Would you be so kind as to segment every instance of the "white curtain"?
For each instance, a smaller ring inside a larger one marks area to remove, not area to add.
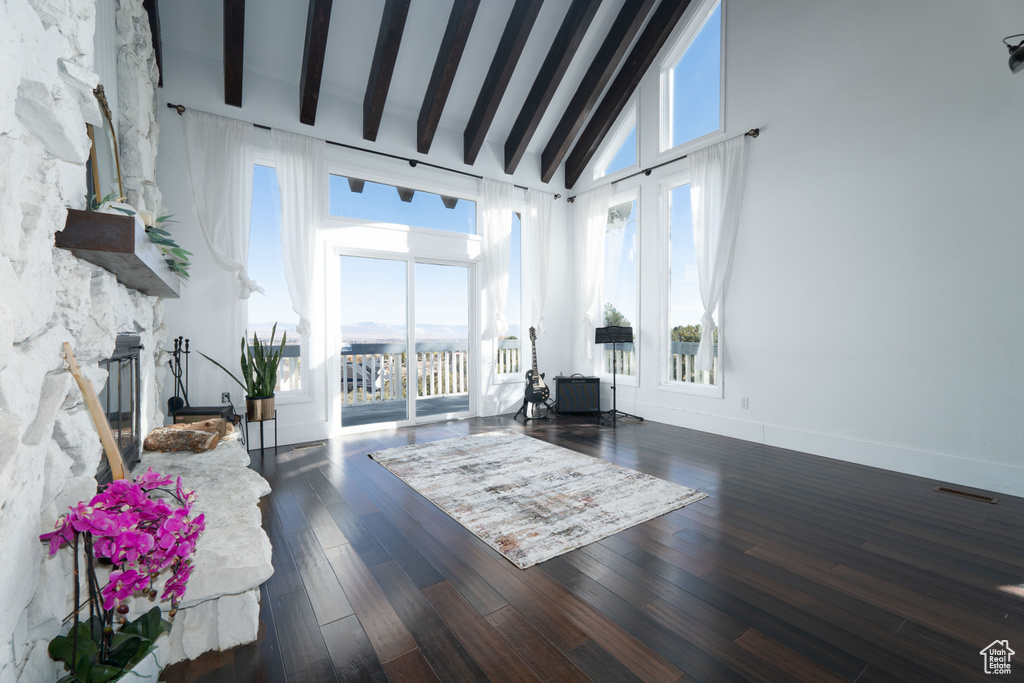
[[[483,279],[482,286],[488,299],[490,314],[484,334],[485,338],[497,338],[505,335],[509,329],[504,314],[507,297],[509,278],[509,267],[511,252],[511,226],[513,211],[513,184],[484,178],[482,182],[483,231]]]
[[[277,176],[281,198],[281,238],[285,277],[293,308],[300,318],[297,333],[301,336],[309,336],[311,329],[311,303],[317,227],[324,211],[325,188],[328,178],[325,160],[325,141],[274,129],[272,135]]]
[[[612,191],[609,184],[576,196],[573,206],[571,223],[575,242],[573,249],[576,259],[576,273],[583,327],[581,354],[583,360],[588,361],[593,359],[594,329],[602,323],[600,307],[605,265],[605,238]]]
[[[528,283],[531,317],[530,325],[540,332],[544,332],[543,317],[548,281],[550,259],[551,215],[554,198],[552,194],[532,189],[526,191],[526,209],[522,219],[524,255],[529,268],[530,277]]]
[[[716,324],[713,314],[719,306],[729,274],[745,184],[747,136],[740,136],[690,154],[692,217],[698,281],[704,312],[701,319],[702,333],[695,362],[696,371],[711,370],[713,365],[713,334]]]
[[[264,292],[263,288],[248,277],[247,268],[254,166],[253,124],[193,110],[186,109],[182,116],[186,160],[190,184],[203,236],[215,262],[224,269],[236,274],[241,285],[240,298],[246,300],[253,291]]]

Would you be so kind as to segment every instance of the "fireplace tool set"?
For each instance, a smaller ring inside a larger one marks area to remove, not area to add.
[[[190,340],[180,336],[174,340],[174,346],[171,359],[168,363],[175,380],[174,395],[167,401],[168,415],[173,416],[182,408],[190,405],[188,398],[188,381],[189,377],[188,362]],[[184,355],[184,367],[181,361]],[[181,380],[184,375],[184,382]]]

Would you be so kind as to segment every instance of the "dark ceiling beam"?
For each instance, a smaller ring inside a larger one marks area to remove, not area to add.
[[[225,104],[238,107],[242,107],[242,93],[244,50],[245,16],[245,0],[223,0],[224,28],[223,44],[224,60]]]
[[[444,206],[448,209],[454,209],[457,205],[460,198],[441,195],[441,199]]]
[[[360,179],[348,178],[348,184],[351,192],[356,193],[362,193],[364,187],[365,181]]]
[[[515,171],[561,80],[580,44],[600,4],[600,0],[573,0],[557,33],[531,89],[504,145],[504,169],[506,174],[511,174]]]
[[[401,201],[408,203],[412,201],[416,190],[402,187],[395,187],[398,193]]]
[[[147,13],[158,72],[158,87],[163,87],[162,45],[160,23],[158,5],[158,0],[143,0],[143,6]]]
[[[602,142],[629,101],[641,79],[652,63],[689,5],[691,0],[662,0],[600,103],[591,119],[570,152],[565,162],[566,188],[572,188],[598,150]]]
[[[374,142],[377,136],[387,96],[402,38],[411,0],[386,0],[363,103],[363,138]]]
[[[424,154],[428,153],[459,66],[481,0],[455,0],[439,50],[417,122],[417,151]]]
[[[511,12],[475,105],[464,133],[464,160],[467,165],[472,165],[475,161],[521,55],[544,0],[517,0]]]
[[[541,179],[546,183],[550,181],[559,165],[568,152],[571,145],[627,51],[629,46],[640,30],[655,4],[655,0],[626,0],[601,46],[543,151],[541,161]]]
[[[323,69],[333,0],[309,0],[303,59],[300,80],[300,123],[314,125],[315,121]]]

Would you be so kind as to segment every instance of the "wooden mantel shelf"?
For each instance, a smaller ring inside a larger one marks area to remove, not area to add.
[[[138,216],[69,209],[64,230],[55,234],[55,246],[71,251],[79,258],[104,268],[114,274],[119,282],[144,294],[167,298],[179,298],[179,279],[167,265],[157,245],[146,236],[145,227]]]

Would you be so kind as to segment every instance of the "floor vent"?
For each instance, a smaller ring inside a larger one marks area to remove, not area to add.
[[[301,450],[319,447],[324,446],[324,442],[319,442],[315,443],[305,444],[296,446],[291,450]]]
[[[941,486],[933,488],[935,491],[945,493],[992,504],[998,504],[998,499],[993,497],[972,493],[957,489]]]

